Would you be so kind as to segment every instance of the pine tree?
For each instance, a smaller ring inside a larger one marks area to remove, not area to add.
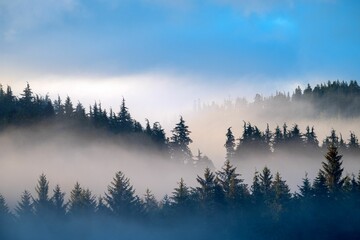
[[[20,221],[28,221],[32,219],[33,216],[34,218],[34,212],[32,198],[30,193],[26,190],[22,193],[20,203],[19,201],[15,209],[17,215]]]
[[[39,178],[38,183],[35,189],[37,194],[37,198],[33,200],[34,207],[35,213],[38,217],[45,217],[49,215],[51,208],[51,201],[48,195],[49,186],[49,182],[47,180],[45,175],[41,174]]]
[[[82,217],[89,216],[93,215],[96,209],[96,200],[89,189],[83,189],[77,181],[74,187],[70,193],[70,197],[68,205],[69,205],[69,214],[73,216]]]
[[[286,181],[282,180],[281,176],[280,175],[278,171],[275,176],[275,178],[272,184],[272,191],[274,195],[274,202],[276,209],[277,212],[281,212],[289,203],[291,199],[291,195],[290,190],[287,184],[286,185]]]
[[[184,182],[183,178],[181,178],[177,188],[175,188],[173,194],[171,198],[173,202],[173,206],[174,206],[176,210],[181,211],[187,211],[185,210],[189,209],[190,199],[190,191],[189,189]]]
[[[62,192],[60,186],[58,185],[56,185],[53,191],[53,195],[51,198],[52,206],[55,216],[59,219],[65,217],[66,213],[66,209],[68,204],[66,204],[64,199],[65,193]]]
[[[121,107],[120,106],[120,111],[118,115],[118,125],[119,131],[125,133],[129,133],[133,131],[134,129],[133,119],[132,119],[127,107],[126,107],[125,103],[125,99],[123,97]]]
[[[68,95],[65,101],[64,107],[65,115],[67,119],[71,119],[73,116],[74,110],[73,105],[69,96]]]
[[[342,178],[342,171],[343,173],[342,162],[341,160],[343,156],[338,154],[337,147],[333,144],[332,144],[328,147],[328,151],[325,157],[327,161],[328,162],[322,162],[323,169],[321,170],[323,175],[326,179],[326,183],[330,193],[332,197],[338,197],[342,189],[342,187],[346,178]]]
[[[130,184],[130,180],[120,171],[115,174],[112,182],[108,187],[108,191],[105,195],[105,201],[108,205],[115,216],[122,217],[131,217],[136,215],[139,211],[138,206],[139,208],[139,199],[135,195],[135,191]]]
[[[298,199],[299,197],[302,202],[307,202],[311,200],[313,196],[313,191],[310,180],[309,181],[308,175],[306,172],[305,177],[302,181],[302,185],[300,186],[298,186],[300,191],[298,195],[297,193]]]
[[[188,145],[193,142],[192,141],[192,140],[189,136],[191,132],[187,129],[190,128],[186,125],[184,120],[182,116],[180,118],[180,122],[176,124],[176,127],[172,130],[173,136],[171,137],[172,143],[171,141],[172,153],[172,158],[178,161],[184,162],[186,164],[190,162],[192,162],[192,154],[190,149]]]
[[[259,181],[260,186],[260,190],[262,197],[263,200],[266,205],[270,204],[271,201],[273,197],[272,180],[273,177],[272,176],[270,169],[266,167],[265,166],[262,172],[259,176],[260,183]]]
[[[321,202],[328,197],[328,190],[326,177],[325,177],[323,172],[320,170],[318,173],[317,177],[314,179],[313,188],[314,197],[319,201]]]
[[[159,209],[158,203],[155,197],[148,188],[147,190],[146,188],[146,192],[144,196],[143,205],[145,213],[148,217],[154,217],[157,213]]]
[[[217,180],[218,182],[221,186],[224,192],[226,198],[229,204],[233,206],[239,203],[244,203],[245,199],[248,197],[249,193],[248,193],[246,185],[243,183],[243,179],[238,178],[241,175],[236,173],[236,167],[234,167],[229,163],[231,162],[227,160],[221,170],[217,172]]]
[[[9,209],[8,205],[7,205],[4,197],[0,194],[0,231],[1,231],[3,226],[5,226],[5,223],[10,223],[13,219],[13,217]],[[0,235],[1,237],[1,232]]]
[[[231,126],[230,128],[228,128],[226,135],[226,141],[224,146],[226,149],[226,160],[229,161],[233,161],[233,160],[235,153],[235,146],[236,146],[235,142],[235,138],[231,130]]]

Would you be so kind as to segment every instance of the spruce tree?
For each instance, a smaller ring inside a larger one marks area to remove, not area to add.
[[[311,183],[308,177],[308,175],[306,172],[305,177],[302,181],[302,185],[300,186],[298,186],[300,191],[297,195],[297,196],[302,202],[306,202],[310,201],[313,197],[313,190],[311,184]]]
[[[22,194],[21,197],[21,199],[18,203],[15,209],[17,215],[19,220],[23,221],[27,221],[31,220],[34,216],[34,212],[32,198],[30,192],[29,193],[26,189]]]
[[[96,200],[89,189],[83,189],[77,181],[74,187],[70,193],[70,197],[68,205],[69,205],[69,214],[73,216],[80,217],[85,217],[93,215],[96,209]]]
[[[189,189],[184,182],[183,178],[181,178],[179,184],[178,182],[178,187],[174,189],[173,196],[172,194],[171,199],[173,201],[173,205],[177,211],[185,211],[188,209],[190,209],[189,205],[190,203],[190,191]]]
[[[172,158],[178,161],[182,162],[186,164],[190,162],[192,162],[192,154],[188,144],[192,143],[192,139],[189,136],[191,132],[187,129],[190,128],[186,125],[184,120],[182,116],[181,115],[179,123],[177,123],[175,127],[172,131],[173,134],[171,138]]]
[[[322,165],[323,169],[321,170],[326,180],[326,183],[329,190],[329,192],[331,196],[336,198],[341,193],[342,187],[346,178],[342,178],[342,171],[343,173],[342,162],[341,160],[343,156],[338,154],[337,148],[334,144],[330,144],[329,148],[328,146],[328,151],[325,157],[327,161],[326,162],[322,162]]]
[[[112,183],[108,186],[108,190],[105,194],[105,201],[108,205],[115,216],[122,217],[128,217],[135,216],[139,211],[138,206],[139,208],[139,199],[135,195],[135,191],[130,184],[130,180],[120,171],[115,174]]]
[[[44,217],[48,216],[51,210],[51,201],[48,195],[49,186],[49,182],[47,180],[45,175],[41,174],[39,178],[38,183],[35,189],[37,194],[37,197],[35,198],[33,203],[34,205],[35,214],[39,217]]]
[[[56,185],[53,191],[53,194],[50,200],[51,200],[52,204],[52,208],[54,212],[54,215],[59,219],[64,218],[66,214],[66,209],[68,204],[65,203],[65,198],[64,200],[65,193],[61,191],[61,189],[59,185]]]
[[[286,185],[286,181],[282,180],[281,176],[280,175],[278,171],[275,176],[274,180],[272,184],[272,191],[274,195],[274,203],[277,211],[280,212],[288,205],[291,199],[291,195],[290,190],[287,184]]]
[[[235,146],[236,146],[235,142],[235,138],[231,130],[231,126],[230,128],[228,128],[226,135],[226,141],[224,146],[226,149],[226,160],[232,162],[235,154]]]
[[[148,188],[147,190],[146,188],[146,194],[145,192],[143,203],[144,211],[146,215],[146,216],[150,217],[154,217],[157,213],[159,209],[158,203],[155,197]]]
[[[121,107],[120,106],[120,111],[118,115],[118,130],[123,133],[129,133],[133,131],[134,130],[134,126],[133,119],[132,119],[127,107],[126,108],[125,100],[123,97]]]
[[[6,203],[5,199],[0,193],[0,231],[2,230],[2,226],[6,225],[5,224],[5,223],[9,223],[13,220],[13,216],[12,215],[7,204]],[[1,237],[1,232],[0,235]]]
[[[273,197],[273,193],[272,184],[273,183],[272,179],[273,177],[269,168],[265,166],[262,172],[259,176],[260,192],[263,200],[266,205],[270,204],[271,201]]]

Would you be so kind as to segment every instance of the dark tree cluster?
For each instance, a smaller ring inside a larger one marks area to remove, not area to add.
[[[28,83],[20,97],[15,97],[9,85],[5,91],[0,84],[0,131],[10,126],[31,126],[38,123],[45,123],[51,125],[60,124],[70,129],[84,130],[82,131],[93,130],[104,131],[108,133],[116,135],[129,140],[135,145],[141,145],[145,142],[150,142],[150,147],[158,151],[173,161],[178,163],[196,167],[201,166],[213,167],[211,160],[206,156],[202,156],[200,152],[194,157],[188,145],[193,142],[190,136],[191,132],[182,116],[173,130],[170,138],[167,137],[164,130],[159,122],[150,123],[147,118],[145,128],[136,120],[131,115],[123,97],[119,112],[115,113],[111,108],[109,112],[102,108],[101,104],[96,102],[86,111],[83,105],[79,101],[75,106],[68,95],[63,103],[60,96],[53,102],[48,96],[42,97],[33,93]]]
[[[360,171],[357,177],[343,175],[342,156],[338,154],[337,147],[332,144],[329,147],[322,166],[313,182],[305,175],[301,185],[296,193],[291,193],[290,188],[278,172],[273,175],[269,168],[265,167],[261,172],[255,172],[251,186],[247,186],[234,166],[227,160],[221,170],[213,172],[207,167],[203,176],[197,176],[198,186],[189,188],[182,178],[170,197],[166,196],[159,202],[148,188],[142,198],[137,195],[128,178],[121,172],[117,172],[104,195],[96,197],[90,190],[76,183],[70,193],[67,201],[64,194],[58,184],[50,194],[49,183],[43,173],[40,177],[36,186],[34,198],[27,190],[23,192],[14,212],[10,211],[3,196],[0,195],[0,235],[1,239],[139,239],[195,239],[334,239],[358,239],[360,232]]]
[[[243,131],[242,135],[237,141],[230,128],[227,130],[225,146],[226,150],[226,159],[231,161],[233,160],[242,159],[252,154],[267,154],[283,152],[290,152],[293,154],[303,154],[304,150],[309,154],[325,152],[328,146],[333,145],[337,147],[342,152],[351,155],[359,156],[360,152],[360,146],[357,136],[351,131],[348,141],[344,140],[341,134],[338,136],[335,130],[331,130],[330,135],[325,138],[320,146],[314,127],[307,126],[305,134],[301,132],[298,125],[294,124],[290,129],[285,122],[282,127],[277,126],[273,132],[269,128],[269,124],[264,131],[260,131],[257,126],[244,122]]]
[[[348,118],[360,116],[360,87],[356,81],[344,82],[346,81],[329,81],[326,83],[318,84],[313,88],[309,83],[305,89],[303,89],[299,86],[295,89],[293,93],[278,92],[274,95],[267,97],[257,94],[254,98],[254,102],[249,103],[245,98],[238,98],[234,101],[230,100],[226,100],[223,104],[214,103],[201,105],[200,102],[195,104],[195,110],[231,111],[246,110],[257,111],[258,114],[265,117],[270,115],[279,116],[297,114],[301,111],[302,116],[314,118],[323,117],[341,117]]]

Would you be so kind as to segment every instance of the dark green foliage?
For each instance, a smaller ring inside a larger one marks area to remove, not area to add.
[[[177,211],[181,212],[182,211],[186,211],[189,207],[191,199],[190,196],[190,191],[189,189],[184,182],[183,178],[181,178],[177,188],[175,188],[172,196],[171,199],[173,201],[173,205]],[[168,200],[164,199],[163,202],[164,205],[168,204]]]
[[[182,116],[181,115],[179,123],[177,123],[175,127],[172,131],[173,134],[171,138],[171,142],[170,144],[172,151],[171,158],[178,162],[183,162],[186,164],[190,162],[192,162],[192,153],[189,147],[189,144],[193,142],[189,135],[191,133],[188,128],[189,128],[185,123],[185,122]]]
[[[338,154],[337,147],[333,144],[331,144],[328,148],[328,152],[325,157],[327,161],[322,163],[323,169],[321,170],[326,180],[326,183],[330,194],[338,197],[341,192],[345,179],[346,178],[342,178],[342,171],[343,173],[342,162],[341,160],[343,156]]]
[[[236,146],[235,142],[235,138],[231,130],[231,126],[230,128],[228,128],[226,135],[226,141],[224,146],[226,149],[226,160],[229,161],[233,161],[233,160],[235,153],[235,146]]]
[[[46,217],[50,211],[48,210],[50,210],[52,206],[51,199],[50,199],[48,194],[49,188],[49,183],[46,178],[45,174],[41,174],[38,181],[38,184],[35,189],[37,195],[33,202],[35,213],[38,217]]]
[[[26,190],[22,193],[21,198],[21,200],[19,201],[17,206],[15,210],[18,217],[21,221],[27,221],[31,220],[34,215],[34,211],[32,199],[31,194]]]
[[[96,201],[90,190],[81,188],[80,184],[77,182],[74,187],[70,193],[70,197],[68,205],[69,205],[69,209],[68,211],[70,215],[75,216],[83,217],[90,216],[94,214],[96,209]]]
[[[65,217],[66,213],[67,203],[65,203],[65,198],[64,200],[65,193],[61,191],[61,189],[59,185],[56,185],[54,190],[53,191],[53,195],[50,200],[51,200],[53,210],[56,217],[60,219],[64,217]]]
[[[130,184],[129,179],[125,177],[123,173],[119,171],[115,175],[112,182],[108,187],[107,193],[105,193],[105,201],[115,216],[123,217],[123,218],[136,216],[135,215],[140,211],[139,206],[139,200],[135,193],[134,189]]]

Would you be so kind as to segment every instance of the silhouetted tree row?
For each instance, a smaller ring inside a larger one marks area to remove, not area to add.
[[[292,128],[289,129],[286,123],[281,127],[277,126],[273,132],[269,128],[268,124],[265,131],[260,131],[257,126],[244,122],[243,131],[242,135],[237,141],[233,134],[231,128],[227,129],[225,146],[226,150],[226,159],[229,160],[240,159],[245,156],[253,154],[265,154],[281,152],[285,151],[298,154],[304,152],[305,149],[308,154],[317,153],[320,151],[325,152],[328,146],[333,145],[337,147],[342,152],[354,155],[360,155],[360,146],[357,136],[351,131],[348,141],[344,140],[341,133],[339,137],[334,129],[331,130],[330,135],[325,138],[320,146],[314,128],[307,126],[305,134],[301,132],[298,125],[294,124]]]
[[[2,239],[17,239],[17,234],[33,239],[60,238],[75,239],[77,234],[85,236],[82,234],[100,231],[102,237],[112,237],[117,236],[121,238],[126,233],[119,231],[120,235],[113,235],[122,224],[131,222],[139,226],[139,230],[149,228],[160,236],[169,234],[175,239],[185,239],[193,234],[204,239],[238,239],[242,237],[252,238],[286,239],[290,238],[301,239],[356,239],[360,233],[360,171],[357,177],[343,175],[342,156],[338,154],[337,147],[331,144],[316,178],[311,182],[306,174],[297,192],[293,194],[285,181],[278,172],[273,175],[267,166],[260,172],[255,172],[252,184],[249,188],[228,160],[220,170],[214,173],[207,167],[203,176],[197,176],[198,187],[188,187],[182,178],[170,197],[165,196],[159,203],[148,188],[143,198],[136,195],[133,187],[122,172],[117,172],[103,197],[93,195],[91,191],[76,183],[67,201],[58,185],[49,194],[49,183],[44,174],[41,175],[35,188],[36,194],[35,198],[25,189],[13,213],[7,206],[4,197],[0,195],[0,215]],[[81,228],[81,223],[85,223],[85,229]],[[131,239],[138,239],[136,235]]]
[[[301,116],[314,118],[321,117],[356,117],[360,116],[360,87],[356,81],[344,82],[346,81],[329,81],[326,83],[318,84],[313,88],[309,83],[304,90],[299,86],[295,89],[293,93],[277,92],[269,97],[265,97],[260,94],[256,94],[254,101],[250,103],[244,98],[236,98],[234,101],[230,99],[225,100],[222,104],[215,103],[209,104],[201,104],[200,101],[196,102],[194,106],[196,110],[206,110],[227,111],[248,110],[257,111],[259,115],[267,116],[271,114],[274,116],[288,114],[298,114],[301,110]]]
[[[145,139],[149,140],[152,144],[151,146],[172,160],[179,163],[191,166],[198,167],[208,166],[213,167],[211,160],[206,156],[202,156],[200,149],[198,156],[193,156],[189,146],[192,141],[188,127],[182,116],[172,131],[172,136],[168,138],[164,130],[159,122],[155,122],[151,125],[147,118],[145,128],[136,120],[131,115],[125,103],[124,97],[120,106],[120,110],[117,114],[110,108],[109,114],[98,102],[89,107],[88,113],[79,101],[75,107],[68,95],[63,103],[60,96],[53,102],[48,96],[42,97],[33,93],[28,83],[20,97],[15,97],[9,85],[5,91],[0,84],[0,131],[9,126],[30,126],[37,123],[62,124],[71,128],[86,130],[91,129],[98,129],[107,131],[110,133],[121,136],[125,138],[131,136],[134,143],[138,142],[143,143],[143,141],[135,141]]]

